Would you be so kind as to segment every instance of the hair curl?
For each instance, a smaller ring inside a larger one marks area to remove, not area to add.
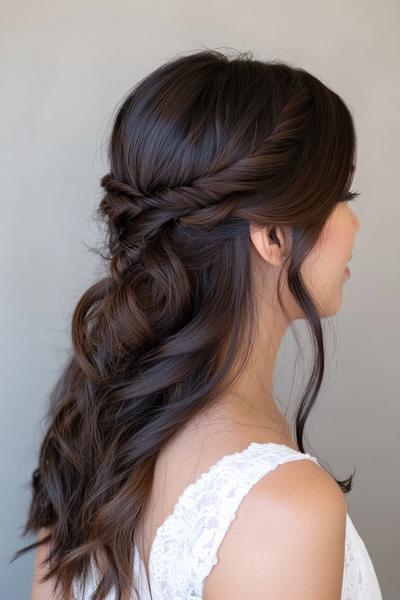
[[[251,349],[256,323],[250,255],[249,224],[289,226],[292,232],[292,246],[286,260],[288,286],[310,326],[315,349],[314,366],[296,415],[296,440],[303,453],[303,430],[322,383],[324,371],[324,341],[319,312],[299,273],[302,263],[315,244],[334,206],[346,196],[353,175],[356,141],[351,113],[340,97],[309,72],[278,61],[255,61],[249,52],[233,58],[209,49],[172,59],[141,80],[123,100],[115,118],[109,144],[109,172],[100,179],[105,193],[95,214],[107,227],[102,257],[107,267],[104,276],[82,295],[72,316],[72,351],[50,397],[47,430],[40,448],[39,463],[32,476],[32,498],[23,535],[48,527],[49,535],[17,552],[12,560],[42,543],[51,542],[44,581],[53,576],[68,596],[75,580],[86,581],[92,558],[103,556],[106,565],[92,600],[100,600],[114,587],[118,598],[136,588],[133,576],[135,530],[150,491],[156,458],[167,441],[191,418],[222,395],[246,365],[247,354],[238,361],[238,350]],[[338,482],[344,493],[350,492],[353,476]],[[285,312],[278,285],[278,297]]]

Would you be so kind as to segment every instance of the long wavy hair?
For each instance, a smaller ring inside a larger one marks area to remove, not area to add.
[[[53,576],[68,598],[75,579],[85,585],[92,558],[102,555],[105,565],[92,599],[101,600],[113,587],[118,599],[137,590],[134,574],[135,532],[151,488],[154,468],[161,449],[185,423],[228,391],[245,367],[257,327],[249,224],[290,227],[292,244],[283,267],[288,287],[310,327],[314,351],[313,368],[296,413],[295,431],[298,448],[304,453],[303,432],[307,418],[320,390],[325,367],[323,330],[317,306],[301,275],[301,265],[316,243],[336,204],[350,199],[356,152],[356,138],[351,112],[339,95],[307,71],[278,61],[255,60],[249,51],[231,57],[220,51],[207,49],[174,57],[146,76],[123,98],[114,118],[108,149],[109,166],[100,183],[105,192],[94,214],[106,228],[100,252],[105,274],[82,295],[73,311],[71,353],[51,393],[46,417],[48,422],[31,482],[32,498],[22,536],[47,528],[49,535],[17,551],[12,560],[43,543],[49,542],[44,581]],[[337,482],[344,493],[350,492],[353,476]],[[281,276],[276,290],[282,310],[287,314],[281,295]]]

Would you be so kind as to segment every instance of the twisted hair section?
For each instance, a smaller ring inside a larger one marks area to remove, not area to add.
[[[38,465],[32,477],[32,497],[24,534],[46,529],[49,536],[18,551],[14,558],[42,543],[49,543],[46,579],[53,578],[66,595],[78,580],[85,589],[92,559],[101,575],[90,600],[100,600],[113,588],[118,600],[138,590],[133,575],[134,545],[138,524],[150,492],[156,460],[163,447],[187,422],[229,391],[248,363],[258,324],[248,225],[279,225],[291,228],[293,243],[281,273],[310,327],[315,355],[313,368],[296,415],[296,438],[302,452],[305,422],[317,398],[324,374],[324,340],[318,309],[301,276],[301,265],[316,243],[329,214],[350,187],[356,144],[351,112],[339,96],[307,71],[276,61],[260,61],[245,53],[233,58],[213,49],[177,57],[154,70],[130,91],[119,106],[111,132],[108,155],[108,171],[100,180],[103,194],[95,215],[106,229],[100,253],[106,272],[80,298],[72,315],[70,356],[50,396],[45,434],[40,447]],[[350,491],[352,477],[338,483],[344,492]],[[276,291],[283,310],[289,316],[281,295],[281,277]]]

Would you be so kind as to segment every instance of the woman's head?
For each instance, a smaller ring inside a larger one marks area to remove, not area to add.
[[[258,316],[255,300],[255,272],[276,283],[276,297],[289,321],[300,316],[310,322],[316,353],[313,369],[295,418],[298,448],[303,451],[304,424],[320,389],[324,370],[324,347],[320,317],[337,311],[341,290],[340,275],[352,251],[356,222],[346,202],[352,178],[357,146],[351,113],[340,97],[307,71],[276,61],[258,61],[245,54],[232,59],[219,52],[208,50],[179,57],[159,67],[136,85],[119,106],[110,136],[108,173],[100,180],[104,190],[97,215],[106,223],[106,274],[83,294],[72,316],[72,354],[52,394],[48,427],[33,480],[33,497],[24,534],[52,524],[53,562],[49,576],[57,574],[67,590],[74,577],[83,576],[91,556],[105,555],[108,569],[97,590],[96,600],[106,594],[113,584],[118,592],[128,588],[132,574],[133,540],[139,516],[151,488],[153,470],[158,453],[171,436],[203,408],[218,400],[244,368],[257,332]],[[344,491],[351,489],[351,478],[339,483]],[[266,232],[279,251],[265,244]]]
[[[354,235],[351,216],[357,219],[346,202],[355,166],[356,140],[351,115],[341,98],[306,71],[276,61],[264,62],[253,60],[245,54],[231,61],[222,53],[208,51],[182,57],[163,65],[139,83],[123,102],[115,121],[110,143],[110,173],[102,180],[106,193],[99,210],[100,216],[109,220],[111,269],[117,277],[127,265],[128,271],[150,245],[155,248],[155,258],[159,240],[168,239],[173,253],[181,259],[186,273],[192,272],[191,263],[211,266],[215,260],[221,264],[219,246],[228,235],[227,245],[240,244],[243,234],[288,231],[288,238],[295,229],[295,240],[280,255],[288,254],[285,266],[291,264],[304,281],[318,308],[320,317],[333,315],[340,308],[344,268],[351,255]],[[305,315],[295,297],[294,319]],[[291,291],[286,297],[287,305],[293,304]],[[257,240],[252,234],[246,243]]]

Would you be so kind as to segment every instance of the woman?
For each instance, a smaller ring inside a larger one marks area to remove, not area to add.
[[[108,267],[103,277],[82,295],[72,317],[72,354],[52,394],[48,426],[33,479],[33,496],[24,533],[37,532],[39,541],[15,554],[37,547],[32,600],[75,594],[77,598],[236,599],[325,600],[382,598],[370,557],[349,516],[344,496],[351,490],[353,476],[338,482],[303,446],[304,426],[323,381],[325,353],[321,319],[338,313],[359,223],[348,202],[358,195],[350,190],[355,167],[356,139],[351,113],[341,98],[310,73],[277,61],[261,62],[246,53],[232,59],[218,51],[206,50],[170,60],[142,80],[124,99],[115,118],[109,146],[109,172],[100,180],[105,192],[97,212],[107,226],[102,256]],[[308,321],[315,349],[313,371],[298,406],[294,435],[275,398],[272,385],[274,364],[283,333],[299,318]]]

